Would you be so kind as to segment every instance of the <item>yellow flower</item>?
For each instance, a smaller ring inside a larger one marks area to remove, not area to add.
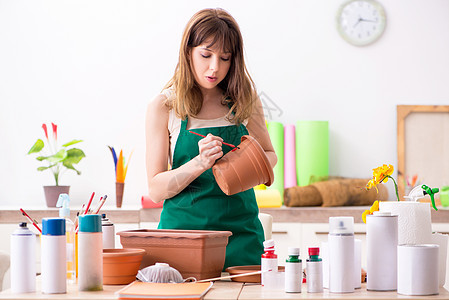
[[[383,182],[387,182],[390,177],[395,185],[395,189],[398,202],[399,200],[398,190],[396,182],[392,176],[390,175],[392,175],[394,171],[394,167],[391,165],[387,165],[385,164],[377,168],[373,169],[373,177],[366,185],[365,190],[369,190],[373,187],[375,187],[377,192],[378,192],[377,185]]]
[[[366,222],[366,215],[371,213],[370,212],[369,210],[365,210],[362,214],[362,219],[365,224]]]
[[[365,210],[362,214],[362,219],[365,224],[366,222],[366,216],[368,215],[372,215],[375,211],[379,211],[379,202],[376,200],[372,205],[369,210]]]
[[[376,211],[379,211],[379,202],[376,200],[372,205],[369,211],[370,211],[371,214]]]

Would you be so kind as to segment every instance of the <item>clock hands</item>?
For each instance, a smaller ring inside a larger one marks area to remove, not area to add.
[[[353,26],[354,29],[360,22],[367,22],[378,23],[376,22],[378,21],[374,20],[365,19],[359,16],[358,20],[357,21]]]

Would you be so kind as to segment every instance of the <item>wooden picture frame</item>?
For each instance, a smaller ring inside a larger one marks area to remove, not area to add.
[[[407,162],[406,164],[407,153],[417,149],[407,149],[406,142],[406,138],[407,134],[406,130],[406,119],[413,113],[423,113],[426,118],[430,121],[434,115],[434,113],[443,113],[448,115],[444,115],[445,119],[449,117],[449,105],[397,105],[397,137],[398,173],[398,186],[400,199],[402,200],[405,192],[405,187],[404,180],[406,175],[412,175],[407,173]],[[430,134],[435,135],[435,143],[444,143],[449,144],[449,135],[446,137],[441,134],[441,132],[427,132]],[[437,162],[444,157],[428,157],[426,161]],[[424,133],[426,130],[426,122],[421,122],[422,130]],[[433,145],[424,145],[424,150],[426,147],[430,149]],[[441,140],[440,140],[436,137],[441,137]],[[448,152],[447,156],[449,156]]]

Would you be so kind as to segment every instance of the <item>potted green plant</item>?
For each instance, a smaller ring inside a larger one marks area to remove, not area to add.
[[[36,169],[39,171],[50,170],[53,174],[55,181],[55,186],[44,186],[46,201],[48,207],[56,207],[56,203],[60,193],[69,193],[70,186],[63,186],[59,185],[59,178],[62,173],[68,169],[74,171],[79,175],[82,173],[73,166],[80,162],[85,156],[84,152],[77,148],[69,148],[78,143],[82,142],[82,140],[73,140],[59,147],[57,137],[57,125],[51,122],[52,128],[52,138],[49,139],[46,123],[42,124],[47,144],[42,139],[38,139],[28,152],[29,155],[35,153],[40,154],[35,158],[41,162],[46,162],[46,166],[41,166]]]

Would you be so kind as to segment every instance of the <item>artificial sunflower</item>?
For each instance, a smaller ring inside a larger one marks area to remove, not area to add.
[[[377,185],[383,182],[387,182],[390,177],[394,183],[397,199],[399,201],[398,189],[397,184],[393,177],[391,175],[393,174],[394,168],[392,165],[387,165],[385,164],[377,168],[373,169],[373,177],[367,184],[365,190],[369,190],[373,187],[375,187],[378,192]]]

